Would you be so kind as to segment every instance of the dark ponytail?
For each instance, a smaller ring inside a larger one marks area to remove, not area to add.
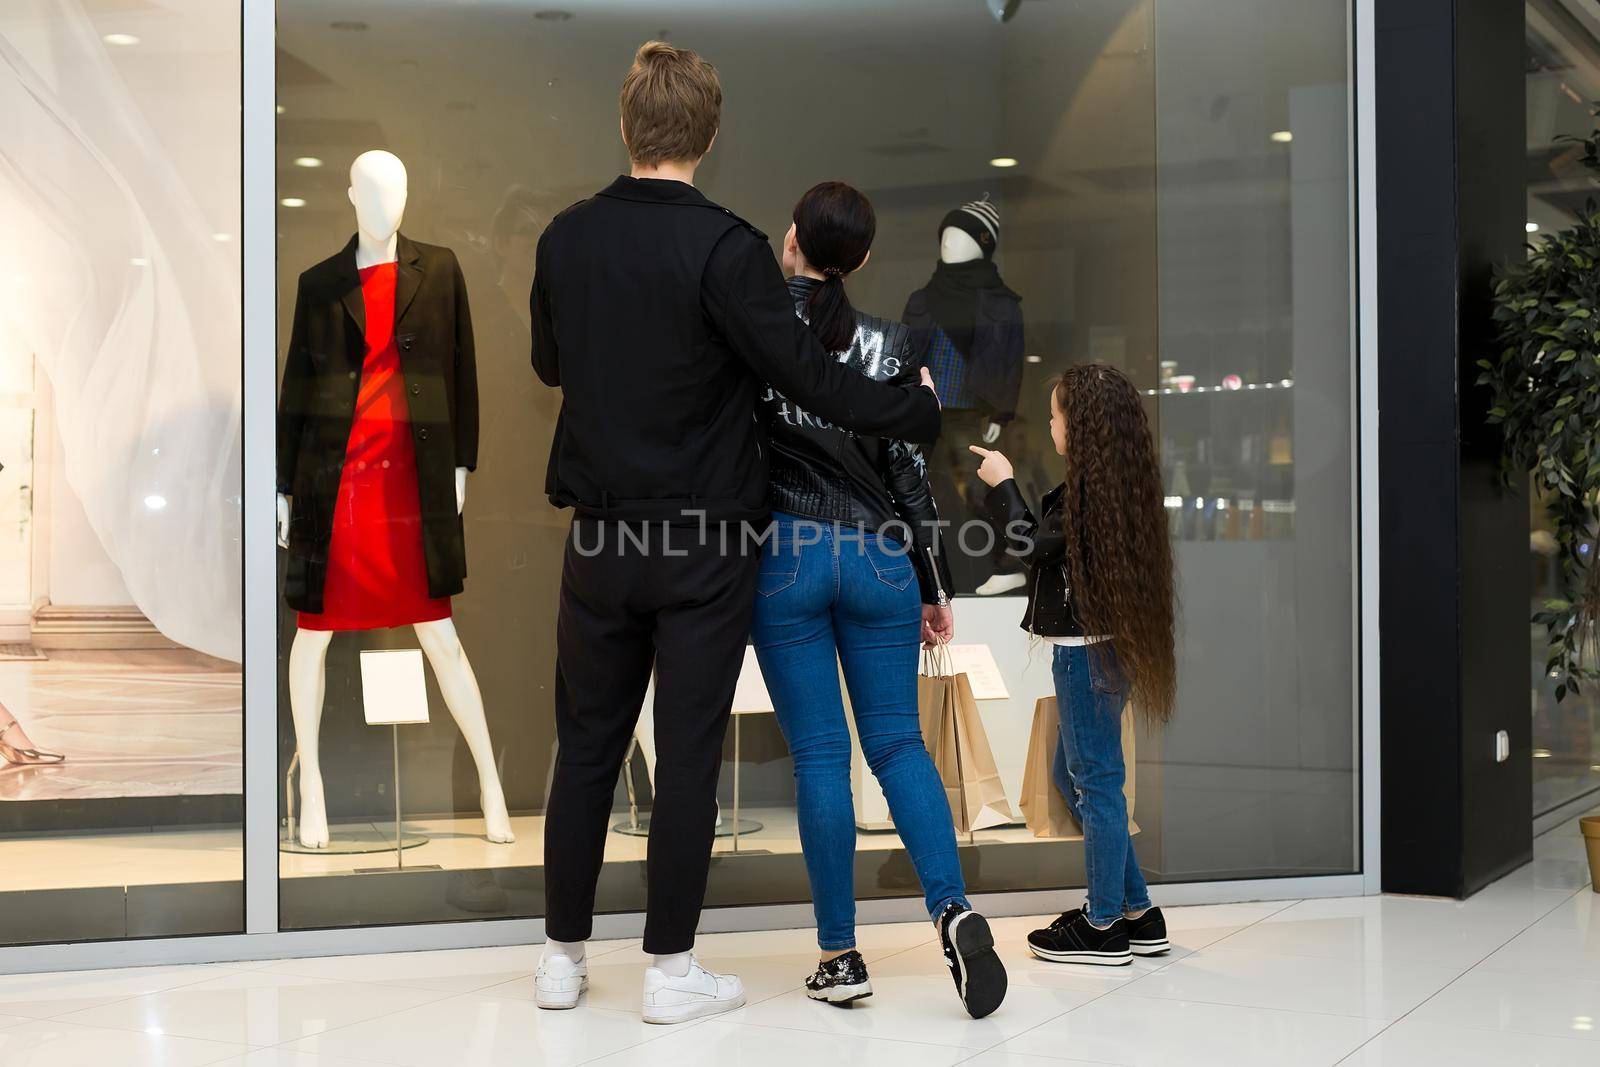
[[[842,182],[823,182],[806,192],[795,206],[793,217],[799,249],[808,264],[826,278],[813,292],[806,307],[806,319],[826,350],[840,353],[851,345],[856,330],[855,312],[845,292],[843,277],[859,268],[865,260],[875,236],[876,222],[873,206],[863,193]]]

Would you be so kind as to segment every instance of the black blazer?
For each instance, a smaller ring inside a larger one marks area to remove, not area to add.
[[[354,236],[340,252],[305,271],[299,279],[293,326],[280,395],[277,429],[277,489],[292,498],[286,599],[293,609],[322,612],[332,522],[365,354],[365,308],[355,256],[357,240]],[[462,525],[456,506],[455,467],[476,468],[479,423],[474,348],[465,284],[455,254],[448,248],[417,243],[399,236],[395,332],[416,454],[429,596],[438,598],[461,592],[467,570]]]
[[[767,471],[762,427],[755,418],[756,397],[768,382],[814,414],[862,432],[919,441],[937,438],[940,414],[933,395],[914,383],[903,387],[877,382],[835,362],[794,313],[792,300],[765,236],[684,182],[626,177],[558,215],[540,237],[532,294],[532,364],[543,383],[562,388],[563,403],[549,461],[546,488],[553,504],[600,518],[643,521],[738,521],[767,515]]]

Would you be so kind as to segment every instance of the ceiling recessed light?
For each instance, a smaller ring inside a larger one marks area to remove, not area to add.
[[[133,46],[140,43],[140,38],[134,35],[125,33],[110,33],[104,35],[102,39],[105,43],[115,46]]]
[[[284,114],[286,110],[285,106],[281,104],[277,104],[275,110],[276,114],[280,115]]]
[[[1552,753],[1549,749],[1541,748],[1535,748],[1532,752],[1533,758],[1540,759],[1547,759],[1552,757]]]
[[[1537,232],[1540,228],[1538,223],[1533,221],[1529,221],[1525,223],[1525,228],[1526,232],[1531,233]]]
[[[1271,133],[1270,138],[1274,143],[1286,144],[1292,142],[1293,138],[1292,132],[1288,130],[1282,130]]]
[[[1008,168],[1015,167],[1018,162],[1014,157],[1001,157],[991,158],[989,163],[992,167],[1001,168]]]
[[[295,158],[294,162],[296,166],[304,168],[318,168],[323,165],[323,161],[319,157],[305,156]]]
[[[148,267],[150,264],[150,259],[143,257],[134,257],[129,260],[130,265],[136,267]]]
[[[1032,364],[1037,364],[1042,362],[1042,357],[1037,355],[1029,355],[1025,357],[1025,362]]]
[[[144,497],[144,503],[147,509],[155,511],[164,509],[167,505],[167,499],[158,494],[151,494]]]
[[[232,236],[230,233],[218,231],[212,234],[213,240],[221,243],[225,243],[232,240]]]
[[[280,204],[284,207],[291,208],[297,208],[305,206],[306,202],[303,198],[295,197],[285,197],[280,200]]]
[[[370,28],[366,22],[354,20],[338,20],[330,23],[330,28],[340,31],[351,32],[361,32]]]

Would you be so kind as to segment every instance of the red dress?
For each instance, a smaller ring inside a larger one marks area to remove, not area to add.
[[[392,262],[360,270],[366,321],[362,372],[333,519],[322,614],[298,613],[298,627],[310,630],[357,630],[393,627],[448,618],[451,613],[450,597],[429,598],[415,457],[403,378],[394,331],[397,264]]]

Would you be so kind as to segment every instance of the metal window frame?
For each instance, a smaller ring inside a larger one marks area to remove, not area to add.
[[[96,968],[525,944],[543,940],[542,919],[465,920],[412,925],[280,931],[278,882],[277,651],[274,442],[277,347],[275,0],[242,0],[243,281],[245,713],[244,930],[241,934],[0,947],[0,973]],[[1354,874],[1163,884],[1163,903],[1192,904],[1373,894],[1381,891],[1381,831],[1379,746],[1377,328],[1373,0],[1349,0],[1350,81],[1352,352],[1354,367],[1352,418],[1358,571],[1354,578],[1359,767],[1359,870]],[[709,908],[701,926],[706,933],[806,927],[813,921],[808,903]],[[974,899],[992,915],[1020,915],[1055,910],[1059,892],[1022,891],[979,895]],[[926,915],[917,899],[867,900],[858,906],[863,923],[921,921]],[[643,918],[636,913],[596,916],[595,938],[634,936]]]

